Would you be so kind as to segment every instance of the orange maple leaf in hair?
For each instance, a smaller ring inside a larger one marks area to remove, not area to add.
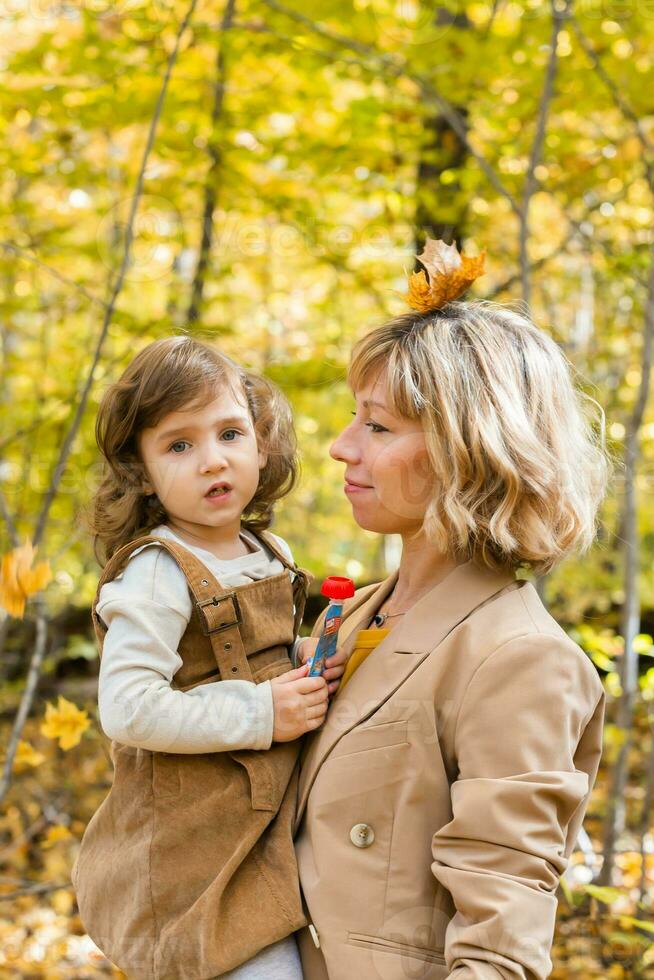
[[[455,244],[449,245],[443,241],[427,238],[424,250],[417,257],[426,270],[410,274],[408,284],[409,291],[406,298],[409,305],[421,313],[426,313],[439,308],[446,303],[455,299],[468,289],[474,280],[484,274],[485,251],[476,257],[470,257],[458,252]]]

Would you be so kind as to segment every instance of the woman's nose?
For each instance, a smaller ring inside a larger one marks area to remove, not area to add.
[[[351,437],[349,425],[336,439],[329,448],[329,454],[333,459],[347,463],[353,463],[358,461],[360,455],[355,442]]]

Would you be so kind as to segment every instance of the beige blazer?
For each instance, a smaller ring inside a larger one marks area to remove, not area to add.
[[[583,819],[600,760],[605,695],[594,665],[544,608],[533,585],[510,574],[482,570],[467,561],[422,598],[361,665],[331,705],[325,724],[308,739],[302,757],[295,836],[301,884],[311,925],[298,933],[306,980],[441,980],[539,980],[548,976],[557,902],[555,892]],[[365,627],[397,580],[396,572],[380,584],[361,589],[346,605],[339,642],[351,651],[357,630]]]

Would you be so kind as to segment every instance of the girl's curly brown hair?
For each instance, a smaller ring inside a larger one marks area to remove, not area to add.
[[[144,429],[155,426],[165,415],[195,404],[205,397],[211,400],[224,385],[236,395],[244,394],[253,423],[259,448],[269,456],[261,472],[257,490],[242,519],[242,526],[253,531],[267,529],[272,522],[274,504],[292,490],[296,483],[298,468],[297,445],[290,406],[282,392],[270,381],[241,367],[210,344],[184,335],[165,338],[149,344],[131,362],[120,378],[105,391],[98,412],[95,429],[96,441],[104,460],[102,480],[83,516],[93,537],[95,557],[102,566],[123,545],[148,532],[166,520],[166,513],[156,496],[147,494],[142,486],[146,475],[138,449],[137,435]]]

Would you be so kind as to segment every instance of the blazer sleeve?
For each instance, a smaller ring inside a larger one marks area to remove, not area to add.
[[[510,640],[485,659],[471,679],[460,706],[453,740],[459,773],[451,788],[452,819],[433,835],[433,875],[451,893],[456,911],[446,930],[445,956],[451,980],[546,980],[552,969],[550,953],[554,932],[557,901],[555,891],[568,862],[589,801],[601,756],[605,694],[596,670],[582,649],[564,636],[533,634]]]

